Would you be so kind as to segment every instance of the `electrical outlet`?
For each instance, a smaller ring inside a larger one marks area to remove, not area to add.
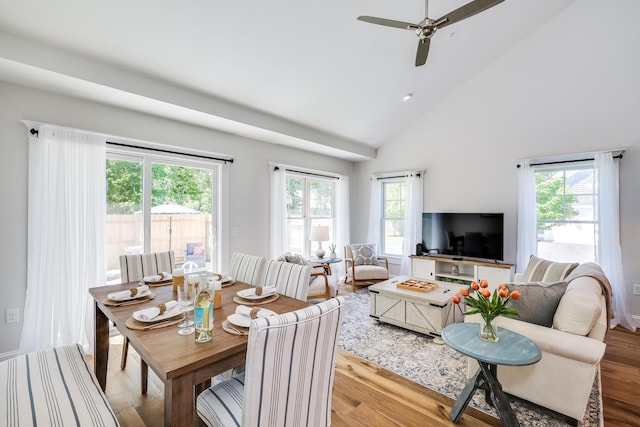
[[[18,323],[19,321],[19,309],[15,308],[16,309],[10,309],[6,310],[6,322],[7,324],[14,323]]]
[[[634,284],[633,287],[633,294],[636,295],[640,295],[640,284]]]

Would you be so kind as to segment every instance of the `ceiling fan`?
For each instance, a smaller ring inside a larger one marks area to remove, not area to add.
[[[435,20],[428,17],[428,0],[425,0],[425,18],[417,24],[387,19],[368,16],[358,16],[358,20],[370,23],[415,31],[419,39],[419,42],[416,56],[415,67],[425,65],[428,54],[430,45],[430,40],[437,30],[472,16],[492,7],[504,1],[505,0],[474,0],[462,6]]]

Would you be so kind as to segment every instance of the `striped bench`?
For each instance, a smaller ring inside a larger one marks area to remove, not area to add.
[[[77,344],[49,349],[18,356],[0,363],[0,426],[118,426],[118,421],[97,381],[81,347]]]

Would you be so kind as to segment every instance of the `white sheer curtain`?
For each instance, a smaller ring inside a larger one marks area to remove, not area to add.
[[[350,215],[349,178],[345,176],[341,176],[336,183],[336,251],[339,257],[344,257],[343,247],[350,243]],[[344,263],[335,263],[331,266],[338,278],[344,277]]]
[[[371,178],[370,204],[369,213],[369,219],[367,237],[367,241],[362,243],[375,243],[377,252],[379,253],[381,249],[381,226],[380,222],[381,214],[381,182],[375,176]]]
[[[20,354],[49,347],[80,343],[89,354],[93,354],[93,338],[94,334],[93,305],[87,289],[107,283],[104,257],[106,209],[105,137],[68,129],[39,125],[39,138],[29,137],[29,167],[27,281],[23,328],[20,345]]]
[[[270,258],[275,259],[286,252],[287,242],[286,211],[286,173],[285,168],[270,162],[271,191],[270,210]]]
[[[401,274],[409,275],[411,266],[410,257],[415,251],[416,244],[422,241],[422,221],[423,199],[423,181],[424,171],[418,171],[408,174],[406,180],[405,213],[404,224],[404,233],[403,254],[401,264]]]
[[[536,192],[534,171],[527,160],[518,164],[517,175],[518,206],[517,217],[517,238],[516,271],[522,273],[526,269],[530,256],[537,254],[536,235]]]
[[[635,332],[636,328],[627,304],[627,291],[624,277],[619,232],[619,172],[618,163],[614,160],[611,152],[595,154],[594,165],[598,175],[598,262],[611,284],[613,292],[613,306],[615,314],[615,318],[611,320],[611,328],[620,325]]]

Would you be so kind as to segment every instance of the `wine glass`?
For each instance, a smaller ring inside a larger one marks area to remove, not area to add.
[[[193,305],[193,286],[189,286],[188,282],[183,285],[177,288],[178,294],[178,303],[183,312],[183,321],[178,324],[179,330],[179,335],[188,335],[195,332],[194,323],[189,317],[188,313],[190,309]]]

